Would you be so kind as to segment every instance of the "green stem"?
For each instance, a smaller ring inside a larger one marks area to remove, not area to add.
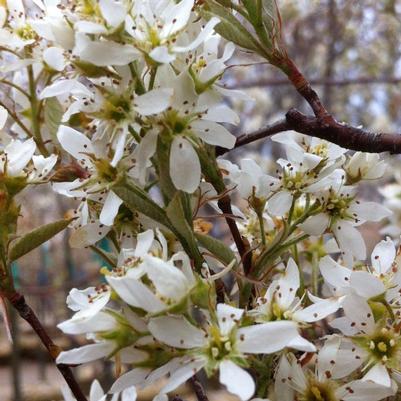
[[[318,285],[319,275],[319,265],[318,254],[317,252],[313,252],[312,259],[312,290],[313,294],[317,296],[318,295],[319,283]]]
[[[7,85],[17,90],[29,99],[30,99],[30,96],[28,92],[27,92],[22,88],[18,85],[14,83],[13,82],[6,79],[1,79],[0,82],[1,83],[5,85]]]
[[[116,266],[116,261],[111,258],[106,252],[99,248],[93,245],[89,247],[97,254],[107,263],[111,266],[114,267]]]
[[[16,113],[13,112],[6,104],[1,101],[0,102],[0,106],[7,110],[8,114],[10,115],[17,125],[19,125],[22,130],[30,137],[33,137],[33,135],[31,131],[29,129],[19,118]]]
[[[150,76],[149,87],[148,89],[149,91],[153,89],[154,87],[155,80],[157,71],[157,66],[153,68],[152,68],[150,72]]]
[[[265,246],[266,244],[266,238],[264,224],[263,214],[261,213],[257,213],[257,215],[259,222],[260,231],[262,244]]]
[[[31,65],[27,67],[28,74],[29,88],[31,108],[31,116],[33,132],[34,137],[37,145],[39,149],[43,156],[48,156],[49,154],[43,142],[40,127],[40,120],[39,122],[40,117],[38,113],[38,100],[36,94],[36,88],[33,70]]]

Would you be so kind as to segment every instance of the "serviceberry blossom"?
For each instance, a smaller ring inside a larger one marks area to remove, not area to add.
[[[71,247],[97,252],[100,276],[82,289],[71,288],[66,300],[70,315],[56,327],[68,336],[79,336],[80,346],[59,352],[56,363],[67,365],[110,362],[113,367],[107,391],[95,379],[89,393],[89,401],[135,401],[140,390],[154,391],[154,401],[168,401],[189,378],[196,384],[198,374],[221,385],[239,401],[378,401],[399,396],[401,379],[401,279],[399,241],[401,230],[401,184],[396,161],[387,154],[352,152],[331,142],[286,130],[270,137],[282,150],[280,158],[241,151],[226,153],[254,136],[238,136],[237,127],[247,126],[238,110],[248,110],[249,94],[226,87],[228,72],[241,68],[239,55],[274,65],[293,78],[294,66],[282,39],[282,21],[275,1],[157,0],[33,0],[7,0],[0,3],[0,186],[0,302],[15,292],[10,265],[69,226]],[[24,233],[19,223],[27,208],[34,210],[35,204],[24,205],[24,190],[47,185],[70,202],[71,208],[64,218]],[[366,222],[376,222],[373,230],[391,237],[380,238],[367,259],[371,244],[360,227]],[[360,188],[378,187],[383,176],[386,182],[371,202]],[[62,388],[65,401],[79,399],[70,390]],[[287,122],[272,126],[288,128]]]

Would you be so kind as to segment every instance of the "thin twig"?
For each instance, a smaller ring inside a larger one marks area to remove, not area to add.
[[[29,324],[38,336],[43,344],[46,348],[53,361],[55,361],[61,350],[52,340],[39,320],[34,312],[26,302],[24,296],[16,292],[5,295],[9,301],[22,318]],[[87,401],[87,400],[79,385],[75,379],[71,369],[67,365],[61,364],[56,364],[57,369],[59,370],[77,401]]]
[[[189,379],[189,381],[194,391],[198,401],[209,401],[209,400],[204,389],[202,385],[196,377],[195,374],[193,377]]]
[[[227,216],[233,216],[234,214],[232,210],[230,196],[226,195],[218,200],[218,205],[221,210],[225,216],[225,219],[230,231],[237,248],[242,260],[245,274],[248,274],[252,269],[252,252],[249,252],[249,248],[246,244],[245,240],[242,238],[235,220]]]
[[[376,77],[368,76],[361,76],[353,78],[329,78],[331,79],[322,78],[312,79],[309,81],[311,85],[316,86],[342,87],[358,85],[375,85],[379,84],[386,85],[395,85],[401,83],[401,77],[396,77],[380,76]],[[224,87],[228,89],[245,89],[257,87],[259,88],[264,87],[271,87],[288,86],[293,84],[286,78],[273,77],[269,78],[262,78],[251,80],[246,80],[241,82],[225,85]]]
[[[328,120],[324,117],[307,116],[295,109],[292,109],[286,113],[286,119],[267,126],[249,134],[238,137],[237,141],[234,148],[238,148],[261,139],[265,139],[277,133],[292,130],[310,136],[316,137],[331,142],[348,149],[358,151],[373,153],[389,152],[393,154],[401,154],[401,133],[375,133],[343,123],[340,123],[335,120]],[[221,155],[228,151],[219,147],[218,154]]]

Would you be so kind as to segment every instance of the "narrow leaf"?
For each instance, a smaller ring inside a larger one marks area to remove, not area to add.
[[[181,200],[180,192],[177,192],[167,207],[166,211],[168,217],[171,222],[175,232],[187,253],[195,260],[195,263],[199,269],[203,261],[203,259],[198,248],[193,230],[188,223]]]
[[[207,3],[207,8],[203,7],[200,11],[202,17],[208,20],[215,16],[216,16],[220,19],[220,23],[215,27],[215,31],[225,38],[227,40],[233,42],[239,46],[252,51],[259,52],[260,48],[259,44],[243,25],[240,21],[235,18],[230,11],[213,0],[209,0]]]
[[[69,219],[67,220],[63,219],[63,220],[56,221],[42,226],[31,231],[22,236],[14,242],[10,250],[9,251],[8,258],[10,262],[14,261],[18,259],[39,246],[47,241],[66,228],[70,224],[73,219]]]
[[[137,211],[167,227],[170,227],[170,223],[166,215],[165,211],[150,198],[147,193],[140,188],[130,183],[126,182],[126,180],[122,179],[115,184],[112,189],[124,202],[128,208],[135,212]]]
[[[51,138],[55,141],[57,141],[57,137],[56,135],[64,112],[62,107],[60,103],[56,97],[52,97],[45,100],[44,109],[44,120],[45,124],[49,131]]]
[[[210,236],[197,233],[195,238],[198,240],[202,247],[206,248],[207,250],[225,264],[229,264],[236,259],[234,252],[223,242],[220,240]]]

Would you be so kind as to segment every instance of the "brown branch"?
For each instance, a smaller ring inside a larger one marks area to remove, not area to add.
[[[295,109],[292,109],[286,113],[286,118],[249,134],[238,137],[234,148],[238,148],[261,139],[269,137],[277,133],[292,130],[306,135],[315,137],[329,141],[347,149],[371,153],[389,152],[395,154],[401,154],[401,134],[393,133],[373,133],[344,123],[340,123],[335,120],[328,120],[324,117],[307,116]],[[217,150],[219,155],[226,153],[227,149],[219,148]]]
[[[244,240],[240,233],[237,225],[235,221],[230,216],[234,215],[233,214],[231,203],[229,195],[225,195],[218,200],[218,205],[224,214],[226,222],[228,226],[241,258],[244,268],[245,274],[248,274],[252,269],[252,252],[249,252],[249,247],[246,246],[245,238]]]
[[[209,401],[209,400],[204,389],[202,385],[196,377],[197,376],[193,376],[193,377],[189,379],[189,381],[194,391],[198,401]]]
[[[331,87],[335,86],[340,87],[356,85],[385,84],[395,85],[401,83],[401,77],[378,77],[360,76],[353,78],[332,78],[328,79],[324,78],[310,79],[310,84],[314,86],[326,86]],[[258,87],[268,87],[287,86],[293,84],[286,78],[261,78],[263,79],[258,79],[241,82],[224,86],[228,89],[244,89]]]
[[[26,302],[24,296],[16,292],[12,293],[4,294],[19,314],[32,328],[38,336],[43,344],[46,348],[53,361],[55,361],[61,349],[55,344],[49,336],[34,312]],[[87,400],[79,385],[75,379],[71,370],[67,365],[61,364],[56,364],[57,369],[59,370],[77,401],[87,401]]]
[[[338,145],[351,150],[373,153],[387,152],[396,153],[401,153],[401,134],[377,133],[370,132],[359,128],[354,127],[344,123],[340,123],[333,119],[330,121],[324,118],[318,118],[310,116],[306,116],[297,110],[293,109],[286,113],[286,120],[289,128],[297,132],[327,140]]]

